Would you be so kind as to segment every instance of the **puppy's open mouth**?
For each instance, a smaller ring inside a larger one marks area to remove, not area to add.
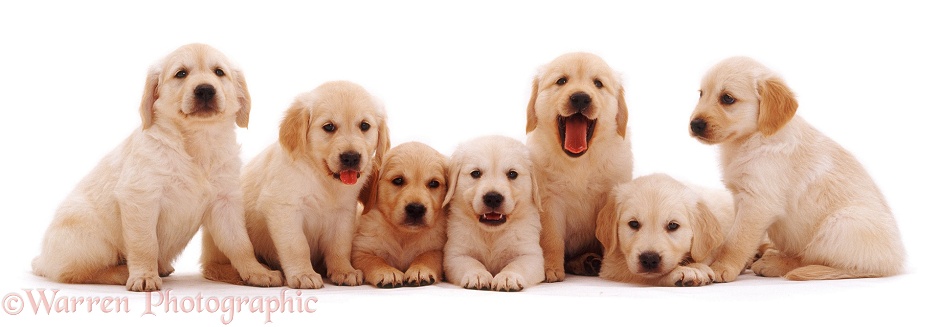
[[[596,119],[591,120],[581,113],[576,113],[568,117],[558,116],[558,127],[562,149],[569,157],[578,157],[586,153],[593,135]]]
[[[361,176],[361,172],[356,170],[346,169],[348,170],[343,170],[338,173],[333,173],[333,177],[338,180],[339,180],[344,184],[348,185],[352,185],[356,184],[357,180]]]
[[[484,224],[492,226],[497,226],[502,224],[507,221],[507,215],[495,212],[489,212],[479,216],[479,221]]]

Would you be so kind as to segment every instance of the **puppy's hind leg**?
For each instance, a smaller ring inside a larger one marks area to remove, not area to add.
[[[602,258],[599,254],[588,252],[566,261],[565,264],[565,271],[574,275],[589,276],[598,276],[602,263]]]
[[[35,274],[63,283],[125,285],[129,276],[127,266],[123,264],[117,249],[107,241],[93,234],[88,233],[87,225],[89,220],[82,217],[75,216],[58,219],[50,226],[43,243],[41,254],[33,260],[32,265]]]

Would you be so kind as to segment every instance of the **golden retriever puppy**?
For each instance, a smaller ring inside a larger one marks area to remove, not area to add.
[[[33,262],[33,271],[38,275],[66,283],[123,284],[131,291],[152,291],[161,289],[162,279],[174,271],[171,265],[200,227],[221,236],[215,246],[232,259],[233,276],[240,282],[258,286],[281,286],[282,280],[279,273],[264,268],[255,257],[245,229],[242,194],[237,182],[241,163],[234,126],[247,127],[249,116],[250,98],[242,72],[231,64],[222,53],[204,44],[189,44],[176,50],[149,69],[140,107],[142,128],[136,130],[119,146],[104,158],[77,186],[59,207],[43,241],[41,253]]]
[[[356,286],[362,283],[362,272],[352,267],[350,259],[359,199],[368,199],[373,183],[369,183],[389,145],[384,107],[362,87],[351,82],[335,81],[325,83],[310,92],[299,95],[287,111],[280,127],[279,143],[272,144],[244,167],[242,178],[248,232],[257,256],[264,263],[283,272],[289,288],[322,288],[322,276],[313,269],[324,271],[334,284]],[[212,247],[214,234],[206,233],[203,245],[203,272],[206,278],[233,283],[227,257]]]
[[[775,248],[765,253],[751,268],[756,274],[764,276],[782,276],[791,280],[833,279],[890,276],[901,272],[906,257],[896,223],[884,198],[862,165],[847,151],[795,114],[798,104],[792,92],[779,76],[754,60],[746,57],[733,57],[719,63],[703,77],[698,104],[691,117],[690,133],[702,143],[719,145],[723,180],[735,197],[736,222],[712,267],[716,275],[716,282],[729,282],[736,278],[766,231]]]
[[[367,283],[384,288],[404,286],[421,286],[433,284],[442,279],[443,249],[446,239],[446,216],[443,204],[447,188],[447,158],[432,148],[422,143],[410,142],[393,147],[386,155],[376,182],[376,192],[372,193],[372,210],[361,218],[352,249],[352,265],[363,272]]]
[[[600,57],[587,53],[568,53],[543,66],[533,82],[531,96],[527,111],[527,126],[528,140],[545,211],[542,215],[543,233],[541,244],[544,250],[546,282],[562,281],[565,276],[565,261],[568,272],[584,275],[597,275],[600,267],[601,247],[595,236],[596,217],[607,192],[614,186],[632,180],[632,152],[627,130],[628,114],[620,78]]]
[[[600,277],[616,281],[664,286],[697,286],[711,284],[714,274],[709,266],[727,231],[733,224],[734,217],[732,195],[724,190],[712,190],[686,185],[664,174],[654,174],[637,178],[631,182],[615,187],[598,217],[596,234],[605,250]]]
[[[501,136],[487,136],[461,144],[455,151],[451,159],[449,187],[444,203],[449,205],[449,212],[446,244],[444,250],[444,269],[446,277],[450,282],[468,289],[490,289],[500,291],[519,291],[544,280],[544,257],[539,243],[541,228],[539,213],[540,209],[537,185],[532,173],[532,164],[526,146],[517,140]]]

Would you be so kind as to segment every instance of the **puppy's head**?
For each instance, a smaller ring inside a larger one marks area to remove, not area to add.
[[[761,64],[750,58],[744,57],[732,57],[718,63],[702,79],[699,101],[691,117],[689,128],[690,134],[703,143],[716,144],[747,137],[758,132],[766,136],[772,135],[785,125],[795,114],[798,104],[792,92],[780,77]]]
[[[533,81],[532,90],[527,112],[527,133],[541,128],[543,134],[557,141],[558,149],[571,157],[579,157],[587,152],[595,135],[618,135],[625,138],[628,113],[624,98],[624,90],[619,77],[600,57],[587,53],[570,53],[561,56],[543,67]]]
[[[380,211],[388,222],[405,231],[415,231],[434,226],[442,210],[447,188],[447,159],[441,154],[432,148],[424,144],[415,142],[409,142],[394,147],[387,154],[382,164],[378,178],[376,179],[377,191],[372,194],[373,207]]]
[[[451,158],[449,186],[445,203],[450,203],[450,211],[457,210],[489,228],[498,228],[503,225],[512,223],[514,215],[529,212],[525,210],[541,210],[540,199],[532,172],[532,164],[526,146],[520,142],[511,138],[502,136],[489,136],[475,139],[460,145]]]
[[[666,175],[656,174],[641,177],[615,188],[598,216],[596,235],[608,253],[616,250],[625,258],[629,270],[634,274],[648,278],[656,278],[668,273],[680,265],[703,260],[723,241],[723,235],[716,219],[708,208],[690,188]]]
[[[366,205],[365,211],[369,211],[371,202],[367,201],[371,196],[375,183],[363,184],[376,174],[383,156],[389,147],[389,138],[384,107],[362,87],[354,83],[342,81],[326,82],[310,92],[299,95],[287,111],[280,128],[280,144],[294,159],[307,161],[319,173],[342,184],[365,186],[360,197]]]
[[[156,122],[165,121],[188,125],[211,122],[236,122],[239,127],[247,127],[250,111],[251,101],[243,73],[236,67],[219,51],[207,45],[201,44],[189,44],[179,48],[151,67],[148,74],[141,102],[140,111],[143,129],[147,129]]]

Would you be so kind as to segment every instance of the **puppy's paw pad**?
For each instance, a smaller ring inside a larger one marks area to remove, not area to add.
[[[157,274],[151,273],[146,273],[140,275],[134,276],[130,276],[127,281],[126,286],[128,291],[142,292],[157,291],[161,289],[162,285],[162,280]]]
[[[463,277],[460,283],[461,286],[468,289],[487,290],[490,288],[492,281],[493,277],[489,272],[485,271],[481,271],[473,273],[472,272]]]
[[[287,279],[287,286],[290,288],[309,289],[318,289],[323,287],[323,281],[321,275],[312,270],[310,271],[304,272],[294,275],[288,275],[286,279]]]
[[[405,283],[409,286],[424,286],[434,284],[438,280],[437,273],[431,269],[424,267],[411,267],[405,274]]]
[[[351,271],[341,272],[334,273],[329,276],[330,280],[335,284],[341,286],[358,286],[362,284],[363,278],[363,274],[361,270],[356,269]]]
[[[584,268],[588,276],[598,276],[602,265],[602,257],[599,255],[591,253],[584,257],[584,263],[583,261]]]
[[[523,277],[519,274],[512,272],[502,272],[493,277],[491,285],[491,289],[498,291],[504,291],[511,292],[520,291],[525,287],[526,283]]]

